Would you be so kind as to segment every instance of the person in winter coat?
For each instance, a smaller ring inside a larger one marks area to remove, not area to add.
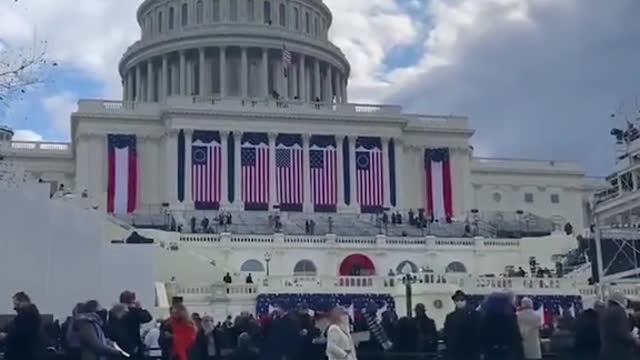
[[[252,340],[249,334],[245,332],[239,335],[238,340],[238,345],[237,349],[233,352],[229,358],[231,360],[258,360],[259,357],[257,352],[252,346]]]
[[[335,306],[330,312],[328,317],[330,325],[327,331],[327,342],[326,353],[328,360],[357,360],[355,347],[349,331],[349,320],[347,312],[343,308]]]
[[[478,331],[480,324],[480,317],[478,312],[466,304],[466,296],[463,292],[459,290],[451,297],[455,305],[455,310],[446,316],[444,328],[444,336],[447,352],[447,359],[452,360],[478,360],[480,357],[480,352],[478,339],[479,335]]]
[[[483,309],[484,313],[480,328],[480,334],[484,356],[484,360],[519,360],[523,359],[524,355],[522,339],[518,325],[517,317],[515,311],[513,295],[504,293],[495,293],[488,296]]]
[[[605,309],[605,304],[599,301],[594,304],[594,309],[588,309],[578,316],[575,326],[575,337],[573,353],[574,353],[573,360],[597,360],[599,356],[601,348],[600,328],[599,327],[600,318]]]
[[[424,304],[418,303],[415,308],[414,328],[417,338],[416,348],[415,352],[422,353],[436,353],[438,349],[438,334],[435,321],[427,316]]]
[[[517,318],[521,336],[523,340],[524,356],[526,360],[535,360],[542,359],[542,355],[540,337],[540,332],[542,325],[542,320],[541,316],[535,313],[533,301],[529,298],[524,297],[521,302],[521,309],[517,314]]]
[[[119,359],[123,358],[121,352],[111,345],[111,343],[107,338],[103,330],[104,323],[99,314],[101,307],[97,301],[91,300],[84,304],[79,315],[73,320],[73,331],[77,336],[80,347],[80,360],[96,360]]]
[[[143,358],[144,347],[140,329],[142,324],[146,324],[152,320],[151,314],[146,310],[142,308],[140,304],[136,299],[136,294],[130,291],[125,291],[121,293],[119,301],[121,305],[125,307],[127,311],[123,316],[118,316],[112,312],[110,314],[108,326],[109,337],[121,347],[125,351],[130,354],[134,360]]]
[[[635,360],[634,351],[640,347],[640,341],[632,336],[627,315],[625,310],[629,302],[624,295],[620,293],[615,292],[610,295],[608,302],[607,307],[602,316],[601,325],[601,334],[602,344],[600,356],[600,360]]]
[[[45,342],[41,316],[38,309],[31,301],[28,295],[23,292],[18,292],[13,297],[14,309],[18,313],[10,324],[6,333],[0,333],[0,342],[4,344],[5,348],[4,360],[40,360],[44,357],[45,351]]]
[[[195,343],[196,337],[196,329],[195,325],[190,318],[188,313],[184,305],[179,303],[172,306],[170,318],[161,326],[161,333],[159,342],[162,350],[163,359],[172,360],[189,360],[189,355]]]
[[[191,360],[211,360],[220,359],[221,355],[221,347],[222,341],[219,332],[215,328],[214,317],[206,315],[202,318],[201,325],[201,329],[198,331],[193,349],[191,351]]]

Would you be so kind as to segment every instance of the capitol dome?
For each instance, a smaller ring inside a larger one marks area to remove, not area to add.
[[[119,65],[125,101],[160,102],[170,96],[261,98],[270,96],[305,101],[347,103],[347,83],[351,67],[342,52],[328,40],[328,32],[332,22],[332,15],[328,7],[320,0],[279,1],[274,0],[147,0],[138,8],[137,17],[141,30],[141,39],[128,48]]]

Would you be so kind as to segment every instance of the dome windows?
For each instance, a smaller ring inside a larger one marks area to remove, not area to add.
[[[310,28],[311,27],[310,20],[310,16],[309,12],[305,12],[305,29],[306,33],[310,33]]]
[[[230,21],[235,22],[239,21],[238,20],[238,7],[237,0],[228,0],[229,2],[229,17]]]
[[[299,31],[300,29],[300,12],[298,8],[294,8],[294,16],[295,30]]]
[[[199,24],[203,24],[204,16],[204,5],[203,0],[198,0],[196,4],[196,11],[195,9],[196,15],[196,23]]]
[[[247,20],[250,22],[255,22],[255,4],[254,0],[247,0]]]
[[[215,22],[220,22],[221,20],[221,13],[220,0],[211,0],[212,12],[212,21]]]
[[[169,30],[173,30],[175,26],[175,11],[174,7],[170,7],[169,9],[169,13],[168,26]]]
[[[188,24],[188,15],[189,17],[188,10],[188,5],[187,3],[183,3],[181,9],[181,25],[182,27],[186,27]]]
[[[271,5],[270,1],[265,1],[263,6],[264,18],[264,23],[267,24],[271,25],[272,24],[272,20]]]
[[[163,13],[164,12],[160,11],[157,16],[158,18],[158,33],[162,33],[163,31]]]
[[[279,6],[279,22],[280,26],[285,27],[287,26],[286,17],[286,8],[285,4],[281,3]]]

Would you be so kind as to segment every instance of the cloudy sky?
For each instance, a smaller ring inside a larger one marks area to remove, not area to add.
[[[467,115],[477,132],[473,140],[477,155],[484,156],[576,160],[581,162],[593,176],[607,174],[612,163],[614,145],[607,133],[612,126],[624,125],[623,117],[636,117],[640,104],[640,31],[640,0],[324,0],[335,13],[331,38],[347,55],[352,65],[350,100],[402,104],[408,112]],[[119,58],[129,44],[139,37],[134,11],[142,0],[0,0],[0,46],[17,48],[46,40],[49,55],[62,64],[50,75],[46,84],[23,99],[0,110],[0,121],[18,129],[18,137],[25,139],[69,140],[69,117],[78,98],[118,98],[121,94],[116,67]],[[610,118],[612,112],[618,113],[617,121]]]

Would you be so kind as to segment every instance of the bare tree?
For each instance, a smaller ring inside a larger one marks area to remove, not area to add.
[[[45,81],[48,69],[53,66],[57,66],[57,62],[51,61],[47,58],[47,46],[46,42],[39,42],[30,47],[16,48],[9,47],[0,40],[0,107],[4,106],[8,106],[11,101],[22,98],[29,90]]]

